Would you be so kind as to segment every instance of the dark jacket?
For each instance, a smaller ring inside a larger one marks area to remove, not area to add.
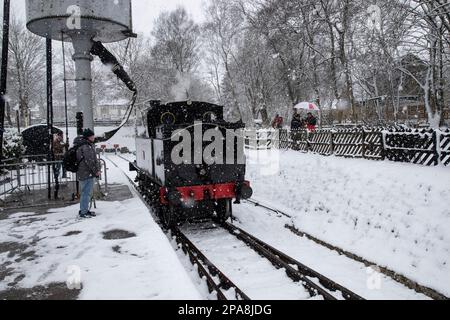
[[[53,141],[53,151],[55,156],[55,160],[58,161],[62,160],[64,156],[64,154],[66,150],[66,145],[64,142],[58,141],[55,138]]]
[[[317,126],[317,120],[314,116],[310,116],[306,118],[306,122],[308,126]]]
[[[291,123],[291,129],[294,130],[298,130],[303,128],[304,126],[303,120],[301,119],[300,115],[294,115],[294,117]]]
[[[75,138],[74,145],[78,146],[77,153],[77,161],[79,161],[78,179],[81,181],[87,180],[87,179],[96,177],[97,173],[101,170],[100,164],[97,158],[95,147],[95,145],[90,142],[86,139],[82,137]]]

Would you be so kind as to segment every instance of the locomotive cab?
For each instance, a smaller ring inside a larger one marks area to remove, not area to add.
[[[163,104],[158,101],[151,101],[146,113],[147,132],[145,137],[137,137],[136,142],[136,163],[129,169],[138,171],[137,179],[141,189],[153,205],[167,228],[179,222],[192,219],[212,217],[221,223],[232,216],[232,202],[239,203],[241,199],[249,199],[252,195],[252,190],[248,181],[245,181],[246,166],[244,152],[243,130],[245,126],[242,122],[232,123],[224,121],[223,107],[208,103],[191,101]]]

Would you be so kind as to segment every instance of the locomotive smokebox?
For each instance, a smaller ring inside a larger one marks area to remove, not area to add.
[[[131,0],[30,0],[26,0],[27,28],[32,32],[38,35],[55,40],[72,42],[74,49],[73,59],[76,65],[77,102],[79,111],[84,111],[85,128],[94,129],[94,124],[92,100],[92,88],[91,65],[92,57],[90,53],[92,46],[92,41],[99,41],[105,43],[121,41],[132,35],[132,13]]]

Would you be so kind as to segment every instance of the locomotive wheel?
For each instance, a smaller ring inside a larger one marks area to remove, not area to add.
[[[221,224],[227,221],[232,215],[232,201],[229,199],[220,199],[222,200],[218,200],[216,207],[216,215],[214,219],[216,222]]]
[[[168,206],[170,207],[162,207],[160,210],[161,215],[160,218],[165,228],[170,229],[173,227],[175,227],[178,221],[177,209],[173,206]]]

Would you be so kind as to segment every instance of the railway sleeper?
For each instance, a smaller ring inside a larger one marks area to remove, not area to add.
[[[235,294],[236,300],[251,300],[246,294],[217,268],[195,245],[177,228],[172,228],[172,232],[176,238],[178,243],[182,246],[184,252],[191,257],[191,262],[198,264],[200,268],[206,271],[205,265],[209,272],[206,278],[211,280],[215,284],[210,284],[211,288],[209,289],[222,293],[218,297],[220,301],[222,296],[225,297],[222,291],[223,290],[227,291],[231,289],[235,289]],[[221,282],[217,285],[210,275],[214,277],[218,277]],[[202,271],[201,277],[205,276]]]

